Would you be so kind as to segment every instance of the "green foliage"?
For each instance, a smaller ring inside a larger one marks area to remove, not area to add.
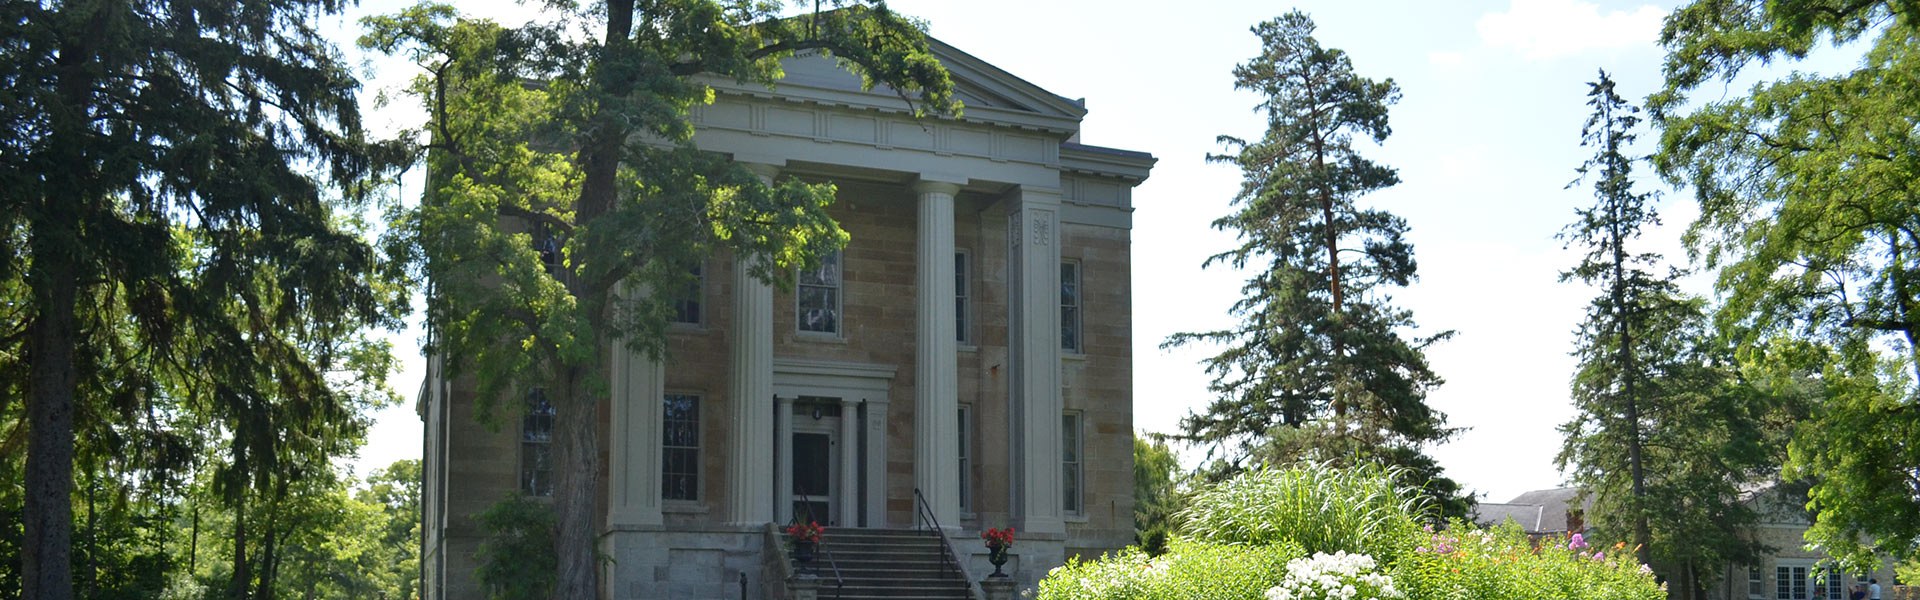
[[[0,28],[0,165],[0,227],[9,255],[0,261],[0,295],[8,306],[0,350],[0,406],[23,400],[27,410],[0,407],[5,461],[24,454],[23,488],[0,491],[22,496],[22,570],[36,575],[21,586],[29,597],[67,598],[98,583],[75,559],[107,563],[74,537],[76,480],[109,476],[163,486],[190,473],[201,449],[220,450],[218,491],[233,502],[249,492],[269,494],[288,477],[300,477],[361,435],[355,417],[367,402],[384,403],[381,349],[359,335],[369,325],[390,325],[405,308],[404,293],[379,279],[380,259],[351,215],[369,207],[373,180],[388,173],[399,153],[365,141],[357,108],[357,81],[321,32],[323,17],[344,8],[333,0],[271,0],[259,2],[107,3],[57,1],[8,4]],[[102,454],[113,456],[114,470],[82,464]]]
[[[1920,196],[1914,185],[1920,178],[1920,139],[1913,136],[1913,123],[1920,118],[1920,6],[1904,0],[1762,2],[1758,0],[1701,0],[1674,12],[1661,35],[1667,51],[1666,86],[1649,101],[1664,130],[1655,163],[1665,178],[1692,187],[1702,214],[1688,231],[1688,241],[1710,267],[1719,267],[1718,288],[1725,298],[1717,326],[1752,355],[1780,340],[1809,341],[1825,347],[1823,364],[1797,367],[1827,383],[1820,408],[1796,430],[1787,474],[1816,478],[1810,498],[1817,519],[1807,538],[1832,553],[1860,559],[1875,549],[1907,557],[1920,550],[1920,497],[1884,491],[1911,488],[1911,472],[1920,466],[1920,448],[1910,442],[1920,430],[1920,342]],[[1852,70],[1830,75],[1800,72],[1755,85],[1743,94],[1693,102],[1688,95],[1701,86],[1732,79],[1753,65],[1799,60],[1825,42],[1861,50],[1861,62]]]
[[[1176,479],[1181,473],[1177,457],[1165,440],[1148,440],[1146,434],[1136,434],[1133,443],[1134,514],[1136,534],[1135,542],[1152,555],[1164,553],[1175,526],[1174,516],[1185,503]]]
[[[1307,553],[1349,552],[1390,560],[1409,550],[1408,542],[1423,520],[1429,518],[1427,500],[1414,490],[1402,486],[1391,470],[1370,464],[1342,468],[1311,462],[1251,471],[1196,493],[1188,508],[1180,513],[1181,531],[1192,539],[1206,543],[1257,546],[1284,542],[1298,545]]]
[[[1426,393],[1443,382],[1425,362],[1424,348],[1450,335],[1412,336],[1416,326],[1409,311],[1391,305],[1388,290],[1409,285],[1417,276],[1403,218],[1358,204],[1360,197],[1399,183],[1395,170],[1362,157],[1353,144],[1358,137],[1381,143],[1390,133],[1387,114],[1400,92],[1391,80],[1377,81],[1358,76],[1345,52],[1322,47],[1313,36],[1314,22],[1297,11],[1253,27],[1263,44],[1261,54],[1235,68],[1236,88],[1256,92],[1269,129],[1257,140],[1220,136],[1228,152],[1208,159],[1240,168],[1244,176],[1233,213],[1215,220],[1214,228],[1237,232],[1239,245],[1209,258],[1205,265],[1262,266],[1242,288],[1243,297],[1229,309],[1242,323],[1230,329],[1172,335],[1162,346],[1219,345],[1225,349],[1205,362],[1216,401],[1181,420],[1182,437],[1208,446],[1222,477],[1258,464],[1281,464],[1316,454],[1341,460],[1388,462],[1408,469],[1409,484],[1441,480],[1439,466],[1424,455],[1423,446],[1451,436],[1443,415],[1426,404]],[[1451,501],[1458,487],[1444,481],[1429,488]],[[1464,510],[1465,502],[1444,504]]]
[[[1169,552],[1158,557],[1130,548],[1097,561],[1072,560],[1051,572],[1039,585],[1036,597],[1040,600],[1145,600],[1149,599],[1232,600],[1260,597],[1261,593],[1281,581],[1288,561],[1303,555],[1298,546],[1284,543],[1251,547],[1176,541],[1170,545]]]
[[[549,598],[555,586],[557,560],[553,551],[555,522],[552,508],[546,504],[515,494],[504,499],[477,516],[478,520],[487,537],[478,548],[478,580],[490,589],[489,600],[542,600]]]

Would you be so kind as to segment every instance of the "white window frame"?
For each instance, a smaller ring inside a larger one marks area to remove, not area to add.
[[[955,253],[955,290],[956,342],[961,345],[970,345],[972,341],[971,286],[972,257],[966,249],[957,249]]]
[[[845,269],[844,250],[836,250],[821,259],[820,265],[813,273],[823,273],[831,278],[831,282],[823,284],[807,284],[806,279],[809,272],[803,269],[797,273],[794,295],[795,301],[794,310],[796,330],[802,335],[839,338],[846,332],[844,313]],[[828,310],[832,318],[832,328],[824,330],[809,329],[807,325],[806,310],[802,302],[807,288],[824,289],[830,290],[832,295],[832,305]]]
[[[703,326],[706,318],[705,303],[706,266],[703,261],[695,264],[691,270],[693,281],[690,287],[691,297],[674,299],[674,310],[669,322],[676,326],[697,328]],[[683,319],[684,313],[683,309],[686,304],[690,304],[693,308],[695,314],[691,320]]]
[[[1766,588],[1763,574],[1760,568],[1756,567],[1749,567],[1747,570],[1747,594],[1749,598],[1764,598],[1766,594]]]
[[[521,494],[529,497],[546,498],[553,496],[553,440],[557,410],[547,398],[543,387],[534,387],[528,392],[524,401],[520,433],[519,488]],[[537,464],[540,456],[547,458],[545,465]],[[544,436],[537,433],[544,428]],[[544,418],[544,427],[540,425]]]
[[[701,396],[697,394],[676,392],[667,392],[662,396],[661,463],[661,499],[666,502],[697,502],[702,499],[702,461],[701,454],[702,423]],[[670,425],[672,414],[667,408],[668,404],[676,399],[691,401],[692,405],[691,433],[692,445],[676,444],[669,434],[675,429]],[[675,497],[669,494],[671,479],[677,472],[668,468],[676,451],[688,451],[691,455],[691,471],[684,474],[692,478],[691,497]]]
[[[1062,450],[1061,492],[1063,513],[1070,516],[1083,516],[1085,512],[1085,478],[1084,474],[1085,458],[1085,424],[1084,413],[1079,411],[1067,411],[1062,414],[1061,446]]]
[[[1079,355],[1085,351],[1084,328],[1085,308],[1084,271],[1079,260],[1063,260],[1060,264],[1060,342],[1062,352]],[[1071,271],[1072,294],[1068,295],[1068,285],[1069,271]]]

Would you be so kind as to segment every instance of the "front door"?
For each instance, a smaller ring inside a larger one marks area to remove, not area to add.
[[[833,496],[833,442],[831,433],[799,431],[797,427],[793,437],[794,458],[792,468],[793,515],[797,521],[811,521],[825,524],[831,521]]]
[[[840,525],[838,504],[841,500],[840,425],[841,414],[838,398],[802,396],[793,406],[791,441],[792,456],[790,476],[791,507],[790,520],[818,522],[823,525]]]

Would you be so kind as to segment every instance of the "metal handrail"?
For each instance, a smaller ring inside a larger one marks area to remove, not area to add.
[[[920,489],[916,487],[913,491],[916,502],[917,521],[922,524],[931,523],[931,529],[941,542],[940,547],[943,559],[941,563],[941,577],[945,578],[949,564],[957,564],[958,558],[952,554],[951,544],[945,533],[944,528],[941,526]]]
[[[826,537],[822,536],[821,541],[817,543],[818,549],[826,558],[832,572],[836,587],[834,597],[838,599],[844,587],[844,579],[836,560],[826,542]],[[811,510],[812,501],[807,494],[797,494],[805,511],[808,523],[818,523]]]

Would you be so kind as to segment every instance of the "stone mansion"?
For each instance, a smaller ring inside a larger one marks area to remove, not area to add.
[[[615,348],[603,414],[606,595],[615,598],[776,598],[783,558],[771,526],[811,516],[827,528],[826,543],[861,530],[927,530],[925,514],[947,531],[952,564],[973,583],[992,570],[978,534],[989,527],[1018,528],[1009,568],[1026,587],[1072,555],[1095,556],[1133,542],[1131,260],[1132,189],[1146,179],[1156,159],[1145,153],[1078,143],[1084,103],[1055,95],[941,42],[931,41],[966,105],[960,118],[918,120],[891,90],[861,91],[860,80],[821,56],[790,60],[778,89],[715,80],[718,101],[695,110],[696,143],[762,175],[834,182],[840,194],[830,213],[852,237],[849,245],[783,291],[746,276],[727,255],[710,257],[701,269],[698,293],[682,304],[661,362]],[[527,391],[524,417],[492,431],[475,421],[472,381],[447,379],[431,360],[418,405],[426,429],[423,498],[427,598],[481,598],[474,553],[485,536],[474,517],[509,494],[551,495],[552,408],[537,391]]]

